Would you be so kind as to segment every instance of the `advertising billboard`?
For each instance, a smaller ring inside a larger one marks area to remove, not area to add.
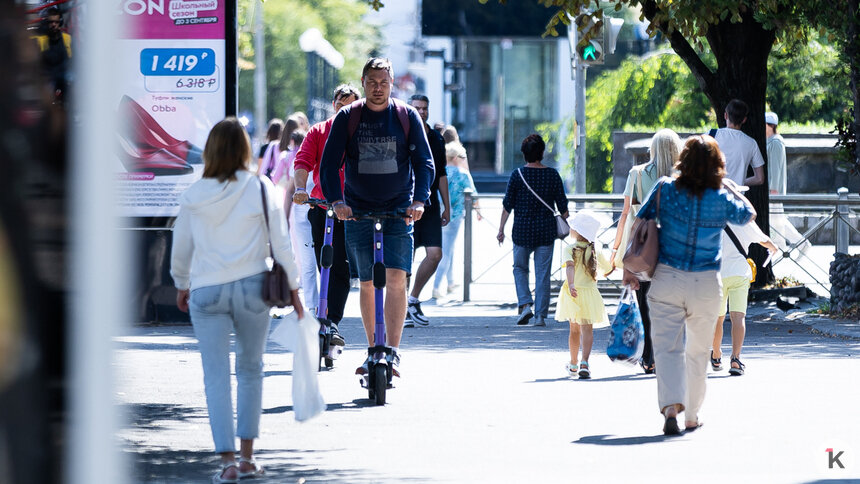
[[[117,79],[123,86],[121,98],[115,100],[120,120],[111,140],[115,152],[121,215],[135,217],[153,217],[174,216],[178,215],[178,196],[203,174],[202,150],[211,127],[225,117],[229,78],[226,47],[227,30],[232,28],[227,19],[227,0],[123,0],[118,7],[127,27],[119,40],[120,55],[115,59],[105,59],[115,66]]]

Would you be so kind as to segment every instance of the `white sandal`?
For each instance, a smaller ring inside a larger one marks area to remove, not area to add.
[[[244,458],[240,458],[239,463],[247,463],[253,466],[255,470],[248,472],[243,472],[240,470],[238,474],[239,479],[252,478],[263,476],[266,473],[262,466],[258,465],[256,461],[252,458],[248,459]],[[239,469],[239,467],[236,468]]]
[[[222,468],[213,475],[211,481],[215,484],[235,484],[239,482],[239,477],[231,479],[227,479],[221,477],[225,471],[231,467],[235,467],[238,473],[239,469],[238,465],[235,461],[230,463],[225,464]],[[239,474],[241,477],[241,472]]]

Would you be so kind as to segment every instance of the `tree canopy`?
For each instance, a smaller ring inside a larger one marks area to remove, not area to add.
[[[303,32],[314,27],[320,30],[325,38],[344,56],[345,63],[339,74],[340,82],[351,82],[357,86],[362,66],[371,52],[379,45],[381,37],[378,29],[361,20],[368,7],[364,3],[351,0],[283,0],[264,2],[257,0],[238,0],[239,44],[239,57],[244,60],[241,64],[249,67],[239,72],[239,110],[250,110],[253,105],[253,61],[254,57],[253,28],[253,8],[264,8],[264,18],[268,104],[266,120],[262,120],[262,127],[270,117],[282,118],[296,110],[305,111],[307,104],[307,84],[306,54],[300,50],[298,39]]]

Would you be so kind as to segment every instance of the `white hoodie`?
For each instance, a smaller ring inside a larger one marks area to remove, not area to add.
[[[299,288],[298,273],[288,234],[282,197],[277,197],[271,181],[265,177],[258,177],[245,170],[238,170],[235,181],[220,182],[213,178],[204,178],[191,185],[180,197],[180,211],[174,227],[171,263],[171,274],[178,289],[193,289],[233,282],[268,270],[267,234],[263,215],[260,180],[266,188],[272,247],[275,258],[285,269],[292,288]]]

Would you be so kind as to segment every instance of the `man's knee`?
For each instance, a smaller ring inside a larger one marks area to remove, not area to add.
[[[398,269],[387,269],[386,274],[386,285],[390,288],[405,288],[406,282],[406,272],[402,270]]]
[[[442,251],[441,247],[426,247],[426,259],[432,263],[438,265],[442,258]]]

